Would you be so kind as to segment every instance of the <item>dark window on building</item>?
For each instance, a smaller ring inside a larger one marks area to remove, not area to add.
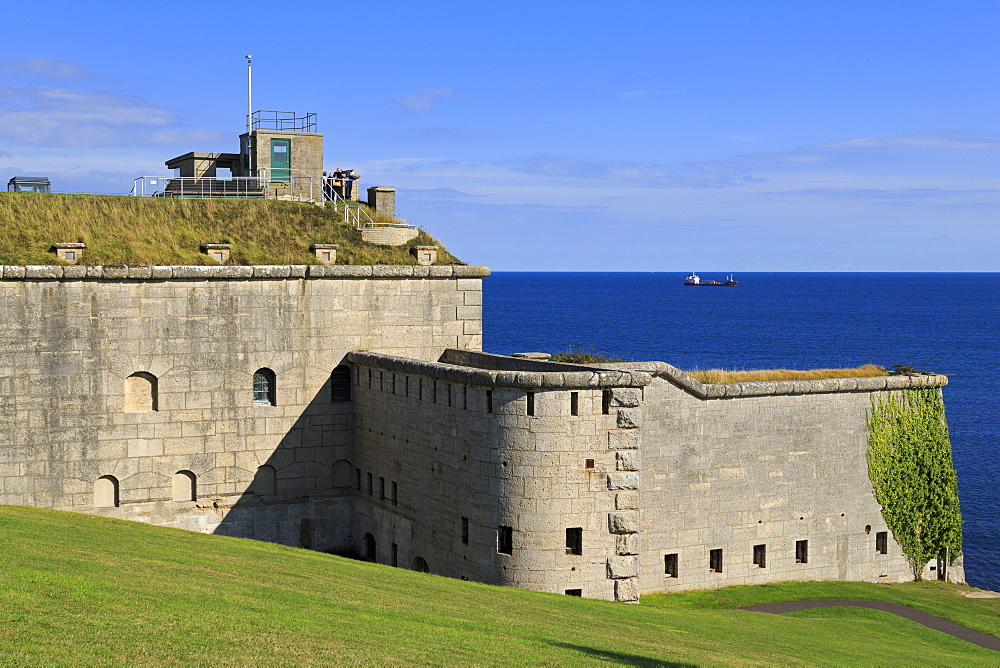
[[[437,380],[433,380],[432,383],[432,394],[431,401],[435,403],[437,403]]]
[[[709,557],[709,568],[711,572],[722,573],[723,571],[722,565],[723,553],[722,549],[711,549]]]
[[[272,370],[265,368],[261,368],[256,371],[253,376],[253,403],[259,405],[276,405],[275,396],[275,375]]]
[[[461,386],[462,394],[462,408],[467,411],[468,407],[468,386]]]
[[[336,402],[347,402],[351,400],[351,389],[350,380],[351,374],[350,369],[346,366],[342,365],[335,368],[331,374],[330,384],[331,390],[331,401]]]
[[[404,396],[409,397],[410,395],[410,378],[408,375],[404,375]]]
[[[876,550],[877,554],[887,554],[887,543],[888,533],[884,531],[882,532],[876,532]]]
[[[379,478],[380,484],[379,482],[380,492],[380,500],[385,500],[386,496],[385,491],[385,480],[384,476]]]
[[[361,385],[361,380],[362,370],[359,366],[356,370],[356,385],[359,386]]]
[[[374,491],[373,488],[373,473],[369,472],[367,474],[367,493],[372,496]]]
[[[588,469],[593,469],[595,465],[595,460],[593,459],[587,458],[589,459],[585,459],[585,468]]]
[[[453,405],[453,387],[451,383],[447,383],[447,404],[449,407]]]
[[[571,392],[570,397],[570,411],[572,416],[579,416],[579,392]]]
[[[463,544],[469,544],[469,520],[465,517],[461,517],[461,539]]]
[[[398,567],[398,545],[395,543],[391,543],[390,565],[394,567]]]
[[[429,565],[424,558],[419,556],[414,559],[413,564],[413,570],[419,572],[425,573],[429,573],[430,571]]]
[[[497,552],[503,554],[512,554],[512,527],[506,526],[499,526],[497,532]]]
[[[527,415],[530,416],[535,416],[535,393],[531,392],[526,393]]]
[[[602,390],[602,414],[606,415],[610,414],[611,400],[611,390]]]
[[[582,555],[582,528],[566,528],[566,554],[575,555]]]
[[[373,374],[372,369],[368,368],[368,385],[369,389],[371,389],[373,385]]]
[[[391,392],[392,394],[396,394],[396,374],[392,372],[391,377]]]
[[[800,540],[796,541],[795,550],[795,559],[796,563],[808,563],[808,540]]]
[[[569,596],[582,597],[582,589],[565,589],[565,595]]]
[[[424,397],[424,382],[423,378],[418,378],[418,399],[423,401]]]
[[[674,578],[678,577],[678,553],[664,554],[664,572],[666,577]]]
[[[762,544],[753,546],[753,564],[759,568],[766,568],[766,545]]]
[[[377,562],[377,547],[376,542],[372,534],[366,532],[363,537],[363,546],[364,552],[363,556],[365,560],[372,562]]]
[[[393,505],[398,505],[397,487],[397,483],[392,481],[390,487],[391,491],[391,495],[390,500]]]
[[[493,412],[493,394],[492,390],[486,390],[486,406],[488,414]]]
[[[360,468],[355,468],[355,486],[357,491],[361,491],[362,482],[361,481],[362,477]]]

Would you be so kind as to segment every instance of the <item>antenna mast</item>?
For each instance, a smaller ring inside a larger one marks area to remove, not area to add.
[[[247,60],[248,70],[248,102],[246,122],[248,135],[252,129],[252,71],[252,62],[251,64],[252,55],[246,55],[245,58]]]

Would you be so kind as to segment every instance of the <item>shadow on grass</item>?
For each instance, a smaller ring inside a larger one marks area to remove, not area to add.
[[[550,642],[551,646],[581,653],[593,658],[613,662],[624,665],[650,667],[666,667],[687,668],[698,665],[696,664],[672,662],[659,660],[637,655],[603,650],[568,643]]]

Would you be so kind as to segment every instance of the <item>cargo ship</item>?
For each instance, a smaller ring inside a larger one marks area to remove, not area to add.
[[[701,279],[696,273],[692,272],[684,281],[684,286],[734,286],[738,285],[738,281],[734,280],[731,275],[727,276],[727,280],[725,282],[713,281],[702,281]]]

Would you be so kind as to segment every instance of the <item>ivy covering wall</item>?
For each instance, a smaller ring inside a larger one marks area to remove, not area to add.
[[[871,412],[868,419],[869,443],[867,454],[868,469],[875,497],[881,506],[883,517],[909,563],[915,578],[919,582],[924,565],[944,552],[953,560],[962,552],[962,523],[958,497],[957,476],[953,465],[951,447],[940,388],[909,388],[883,398],[873,398]]]

